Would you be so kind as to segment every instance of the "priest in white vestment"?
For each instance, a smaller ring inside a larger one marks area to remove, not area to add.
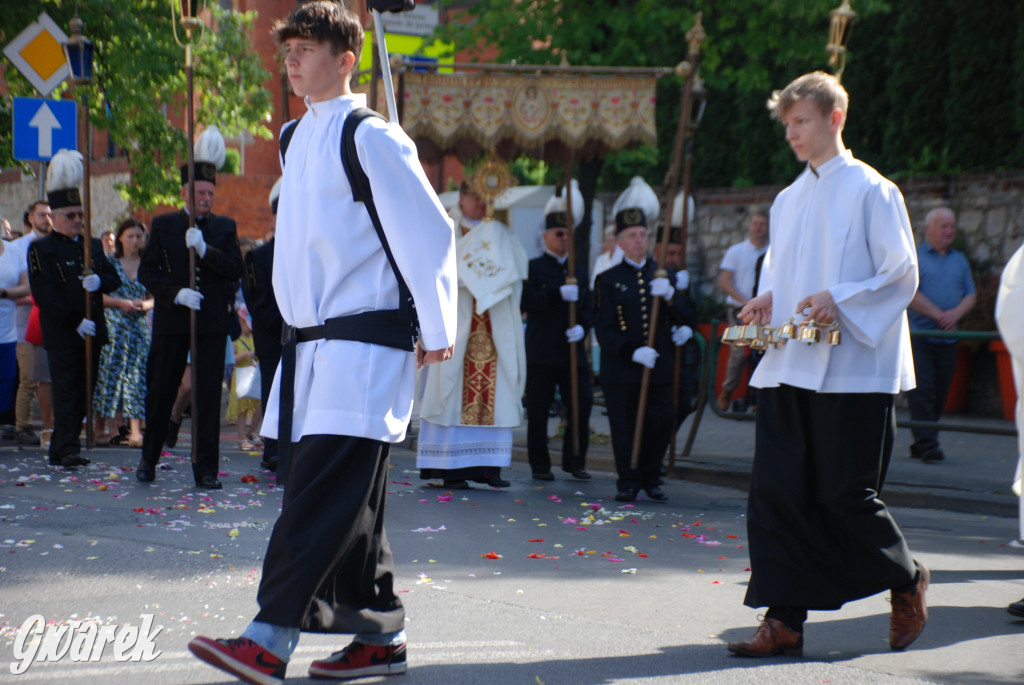
[[[1024,488],[1021,483],[1024,476],[1024,402],[1021,398],[1024,394],[1024,245],[1022,245],[1011,258],[1004,269],[997,298],[995,314],[998,328],[1005,344],[1013,359],[1013,372],[1018,398],[1016,410],[1016,421],[1018,432],[1018,446],[1019,458],[1012,486],[1014,493],[1019,497],[1020,527],[1017,539],[1024,543]],[[1015,604],[1023,604],[1023,600]],[[1023,606],[1017,610],[1024,610]]]
[[[456,246],[458,269],[458,325],[454,357],[445,363],[427,368],[420,414],[417,461],[423,479],[441,479],[447,488],[468,488],[471,481],[498,487],[508,487],[499,470],[511,462],[513,429],[521,424],[526,363],[522,321],[519,304],[529,265],[526,252],[516,235],[503,223],[485,218],[486,204],[463,183],[457,207],[451,211],[456,225]]]

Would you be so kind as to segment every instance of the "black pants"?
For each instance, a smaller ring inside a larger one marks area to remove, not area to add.
[[[261,330],[253,329],[253,335],[255,351],[259,363],[261,374],[261,403],[262,415],[266,416],[266,408],[272,386],[275,373],[280,361],[282,348],[280,331],[275,335]],[[277,439],[264,438],[264,461],[274,461],[278,457]]]
[[[528,368],[525,390],[528,427],[527,434],[528,458],[533,473],[548,473],[551,469],[551,459],[548,447],[548,413],[557,387],[567,413],[568,421],[572,421],[570,368],[530,364]],[[567,472],[585,469],[585,461],[589,443],[589,420],[593,402],[593,395],[589,370],[587,367],[578,367],[578,388],[579,416],[577,427],[580,443],[575,455],[573,453],[571,426],[567,424],[562,443],[562,469]]]
[[[673,426],[672,384],[650,384],[643,426],[638,468],[633,470],[630,465],[640,392],[640,384],[604,384],[606,406],[608,413],[612,443],[618,477],[617,486],[619,490],[656,487],[659,483],[661,462],[667,448]]]
[[[270,536],[258,593],[259,612],[255,620],[314,632],[337,633],[388,633],[403,629],[405,610],[394,590],[393,559],[384,529],[385,499],[390,446],[386,443],[348,436],[312,435],[293,443],[290,470],[281,513]]]
[[[879,497],[891,455],[895,428],[894,396],[880,393],[825,394],[788,386],[760,389],[754,460],[749,498],[747,522],[752,573],[745,600],[746,606],[797,607],[834,610],[844,603],[888,589],[902,587],[913,581],[916,570],[903,535]]]
[[[58,464],[66,456],[80,453],[82,424],[86,414],[86,379],[85,346],[75,332],[70,333],[79,341],[46,347],[52,387],[54,426],[48,453],[50,464]],[[92,384],[96,382],[101,345],[92,343]]]
[[[227,334],[199,335],[197,339],[197,359],[193,359],[197,374],[192,418],[198,437],[192,446],[192,462],[196,481],[207,475],[216,476],[219,469],[219,441],[222,385],[224,374]],[[171,412],[188,358],[190,343],[188,334],[164,334],[153,337],[147,364],[146,428],[141,455],[151,465],[157,465],[166,438]]]
[[[912,340],[912,346],[917,387],[908,392],[908,401],[912,420],[923,421],[938,421],[941,417],[947,398],[956,365],[957,344],[948,342],[933,342],[928,339],[914,336]],[[914,439],[911,449],[916,455],[921,456],[928,451],[939,447],[938,429],[914,429],[912,431]]]

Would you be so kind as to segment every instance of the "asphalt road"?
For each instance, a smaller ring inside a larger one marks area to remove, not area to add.
[[[405,676],[360,680],[365,683],[576,685],[623,683],[1021,683],[1024,679],[1024,622],[1005,613],[1005,605],[1024,596],[1024,550],[1010,546],[1016,520],[930,510],[894,509],[917,557],[932,569],[929,626],[906,653],[890,652],[887,641],[889,603],[882,594],[849,604],[838,612],[814,612],[806,628],[805,657],[752,660],[729,656],[724,642],[747,637],[756,625],[758,612],[741,606],[748,571],[743,492],[720,487],[672,481],[665,486],[669,503],[616,504],[612,474],[599,472],[590,484],[561,480],[537,485],[521,463],[505,471],[512,488],[446,492],[419,481],[411,452],[394,451],[387,524],[408,619],[410,670]],[[48,472],[38,451],[0,450],[0,681],[15,683],[219,683],[234,682],[190,656],[185,645],[197,634],[221,637],[239,634],[256,611],[255,596],[265,544],[282,498],[254,456],[225,451],[223,492],[194,491],[184,457],[167,457],[152,487],[135,483],[136,451],[94,451],[95,464],[76,474]],[[147,613],[160,630],[153,640],[161,655],[149,662],[118,663],[108,649],[98,663],[35,663],[19,677],[9,672],[19,625],[35,613],[58,625],[88,618],[101,625],[139,624]],[[291,662],[288,681],[302,681],[309,662],[345,645],[346,636],[305,635]]]

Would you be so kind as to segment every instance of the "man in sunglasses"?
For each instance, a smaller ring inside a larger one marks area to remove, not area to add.
[[[48,454],[50,465],[71,468],[91,463],[81,453],[80,431],[86,412],[86,373],[85,338],[92,337],[90,363],[95,379],[101,347],[108,341],[101,296],[120,288],[120,278],[104,254],[100,240],[83,235],[84,216],[79,186],[82,176],[81,154],[61,149],[54,157],[48,169],[46,189],[48,201],[53,213],[53,231],[32,243],[28,253],[30,290],[38,306],[44,345],[47,351],[53,392],[54,428]],[[91,268],[85,269],[83,242],[91,239]],[[91,299],[91,314],[86,318],[86,296]]]

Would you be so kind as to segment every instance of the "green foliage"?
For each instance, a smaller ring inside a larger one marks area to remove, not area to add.
[[[549,177],[552,173],[550,168],[547,163],[542,160],[536,160],[526,156],[522,156],[512,162],[511,167],[511,171],[517,180],[519,185],[545,185],[551,183]]]
[[[234,148],[227,148],[226,151],[225,162],[219,171],[222,173],[226,173],[238,175],[241,171],[241,154],[239,150]]]
[[[0,38],[6,43],[45,10],[59,26],[66,27],[76,8],[84,23],[86,36],[95,43],[94,78],[88,89],[90,122],[98,129],[108,130],[112,140],[127,153],[133,181],[120,190],[133,205],[150,208],[160,203],[174,203],[178,195],[178,164],[186,155],[186,132],[171,123],[184,121],[186,82],[184,70],[184,49],[175,43],[168,2],[160,0],[91,0],[86,3],[71,3],[64,0],[44,0],[34,3],[11,4],[0,17]],[[215,123],[227,138],[246,132],[265,139],[272,137],[268,127],[271,99],[263,84],[269,78],[247,37],[256,13],[238,13],[221,10],[218,3],[210,3],[213,28],[205,30],[193,49],[197,131]],[[5,73],[11,95],[33,95],[32,87],[11,67]],[[0,167],[13,164],[9,142],[0,143]],[[81,90],[72,94],[81,102]],[[185,38],[179,26],[178,37]],[[0,108],[0,123],[5,114]]]

